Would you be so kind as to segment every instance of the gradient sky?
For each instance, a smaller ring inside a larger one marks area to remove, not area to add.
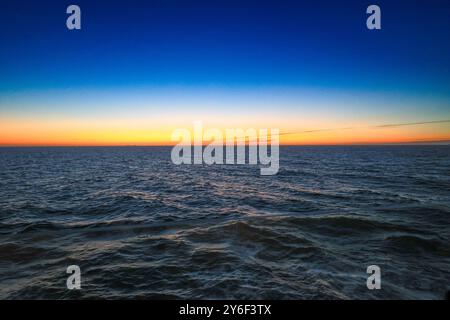
[[[450,2],[446,0],[416,1],[252,1],[248,0],[206,1],[132,1],[19,1],[2,2],[0,10],[0,145],[86,145],[169,144],[172,130],[180,127],[191,128],[194,120],[202,120],[205,127],[281,128],[281,142],[287,144],[316,144],[371,143],[450,140],[450,113]],[[80,5],[82,13],[82,30],[71,31],[66,28],[66,7],[71,4]],[[366,29],[366,7],[378,3],[382,12],[382,30],[372,31]]]

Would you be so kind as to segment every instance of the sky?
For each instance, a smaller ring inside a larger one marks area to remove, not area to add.
[[[82,0],[62,1],[19,1],[2,1],[0,15],[0,145],[160,145],[173,144],[169,137],[176,128],[192,129],[194,120],[201,120],[205,128],[279,128],[281,144],[340,144],[450,141],[450,2],[446,0],[414,1],[308,1],[198,0],[118,1]],[[381,7],[381,30],[368,30],[366,8],[373,3]],[[68,30],[66,9],[71,3],[81,7],[81,30]]]

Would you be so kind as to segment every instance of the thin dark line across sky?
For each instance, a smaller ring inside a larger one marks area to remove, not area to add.
[[[445,120],[424,121],[420,122],[399,123],[391,124],[386,124],[371,126],[357,126],[351,127],[333,128],[317,129],[311,130],[307,130],[295,132],[285,132],[278,134],[281,135],[290,135],[321,132],[327,131],[348,130],[356,129],[379,128],[393,128],[407,126],[411,126],[431,124],[444,123],[450,123],[450,119]]]

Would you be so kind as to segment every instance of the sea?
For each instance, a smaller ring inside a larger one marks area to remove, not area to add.
[[[173,165],[170,156],[171,147],[56,147],[0,148],[0,299],[443,299],[450,287],[450,145],[385,145],[381,146],[287,146],[280,148],[280,169],[276,176],[261,176],[258,165]],[[80,266],[81,289],[69,290],[67,268],[72,265]],[[368,289],[368,266],[379,266],[380,289]]]

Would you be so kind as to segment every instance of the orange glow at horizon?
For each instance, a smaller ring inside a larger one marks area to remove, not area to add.
[[[193,131],[193,121],[180,117],[175,119],[154,118],[148,121],[126,120],[82,121],[78,119],[74,120],[61,119],[43,120],[17,119],[0,119],[0,146],[127,146],[131,145],[142,146],[153,146],[174,145],[178,143],[171,140],[172,132],[178,128],[183,128]],[[294,120],[278,119],[262,119],[254,120],[229,118],[231,119],[208,119],[203,124],[203,130],[210,128],[217,128],[223,132],[228,128],[240,128],[244,129],[253,128],[280,128],[280,145],[320,145],[363,144],[404,143],[450,140],[450,127],[449,123],[417,126],[411,126],[388,128],[381,128],[371,127],[366,124],[359,126],[352,124],[355,128],[351,129],[332,129],[342,127],[335,124],[331,121],[304,121],[300,124]],[[316,130],[322,128],[332,128],[327,130],[312,132],[301,132],[305,129],[310,130]]]

